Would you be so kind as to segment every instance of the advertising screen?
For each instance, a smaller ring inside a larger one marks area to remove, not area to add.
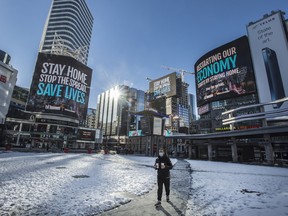
[[[165,97],[175,96],[177,94],[176,81],[176,72],[175,72],[168,75],[162,77],[158,79],[154,80],[149,83],[149,91],[151,94],[152,98],[156,98]]]
[[[96,135],[96,130],[79,129],[78,129],[77,140],[90,141],[95,141]]]
[[[247,28],[248,35],[254,67],[260,103],[264,103],[277,100],[288,96],[288,75],[287,71],[288,65],[288,50],[286,28],[284,20],[280,11],[278,11],[256,22],[249,24]],[[265,107],[265,111],[271,110],[279,108],[288,107],[281,102],[270,107]]]
[[[129,137],[138,136],[142,136],[142,130],[132,130],[134,131],[129,131],[128,137],[129,135]]]
[[[201,106],[211,101],[222,100],[256,92],[256,87],[248,40],[246,36],[243,36],[231,42],[217,48],[207,53],[198,60],[194,66],[196,78],[197,104]]]
[[[80,122],[85,120],[86,116],[89,97],[90,88],[92,72],[90,68],[71,57],[49,54],[39,53],[35,68],[34,74],[31,85],[29,97],[27,104],[27,110],[35,112],[52,113],[61,114],[71,116],[78,118]]]
[[[206,104],[198,108],[198,114],[201,115],[210,111],[209,106],[209,104]]]
[[[162,135],[162,118],[154,117],[153,124],[153,135]]]
[[[151,135],[152,133],[152,128],[153,124],[152,126],[153,123],[151,117],[147,116],[143,116],[145,117],[141,117],[140,122],[143,136],[144,135]]]

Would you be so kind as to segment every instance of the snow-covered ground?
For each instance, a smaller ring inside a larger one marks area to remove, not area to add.
[[[12,152],[0,154],[0,212],[5,215],[5,213],[20,215],[84,215],[95,214],[131,201],[128,195],[140,195],[145,193],[152,189],[156,181],[155,170],[146,165],[154,165],[155,158],[143,157],[95,154],[85,154],[23,153]]]
[[[26,153],[12,152],[0,153],[0,215],[93,215],[129,202],[133,197],[147,193],[156,185],[156,171],[151,167],[154,163],[155,157],[140,157],[128,155],[76,154],[52,153]],[[248,216],[261,215],[288,215],[288,169],[227,163],[187,160],[192,166],[191,197],[188,202],[188,208],[185,215],[201,216],[222,215]],[[178,160],[172,159],[173,164]]]
[[[288,168],[269,167],[250,165],[218,162],[200,161],[186,160],[190,163],[192,170],[192,188],[190,198],[188,202],[188,209],[185,215],[201,216],[205,215],[210,216],[231,216],[270,216],[274,215],[281,216],[288,215]]]

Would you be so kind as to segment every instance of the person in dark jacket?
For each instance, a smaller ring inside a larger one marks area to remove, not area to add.
[[[158,157],[155,162],[154,166],[157,171],[157,181],[158,185],[157,196],[157,201],[155,205],[156,206],[162,205],[161,204],[161,202],[163,190],[163,183],[165,187],[166,197],[167,202],[169,202],[170,186],[170,168],[171,170],[173,166],[170,159],[167,154],[162,147],[161,149],[160,147]]]

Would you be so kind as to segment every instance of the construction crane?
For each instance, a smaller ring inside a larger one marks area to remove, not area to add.
[[[184,81],[184,73],[193,74],[195,74],[195,72],[190,72],[183,69],[173,68],[165,66],[162,66],[160,67],[164,68],[168,70],[172,70],[172,71],[181,73],[181,78],[183,83]]]

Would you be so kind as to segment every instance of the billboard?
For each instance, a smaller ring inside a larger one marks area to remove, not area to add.
[[[152,133],[152,125],[153,127],[152,117],[148,116],[143,116],[145,117],[141,117],[140,122],[143,136],[144,135],[151,135]]]
[[[154,80],[149,83],[149,91],[153,99],[163,97],[169,97],[177,95],[176,76],[176,72],[169,74],[158,79]]]
[[[153,120],[153,135],[162,135],[162,122],[163,124],[162,118],[156,117],[154,117]]]
[[[129,131],[128,135],[129,137],[138,136],[142,136],[142,130],[132,130],[134,131]]]
[[[158,117],[145,115],[146,116],[141,117],[140,121],[142,132],[141,130],[143,136],[152,135],[162,135],[163,123],[164,123],[162,119],[163,118]]]
[[[77,140],[88,141],[95,141],[96,135],[96,130],[82,129],[79,128],[78,131],[77,136]]]
[[[284,20],[280,11],[274,12],[270,15],[266,15],[265,18],[253,23],[250,23],[247,27],[249,41],[255,73],[260,104],[280,99],[288,96],[288,70],[287,72],[288,64],[288,51],[286,27]],[[271,110],[284,107],[288,107],[288,105],[283,105],[281,102],[270,107],[265,107],[265,111]]]
[[[201,115],[206,113],[210,111],[209,104],[206,104],[200,107],[198,107],[198,114]]]
[[[27,104],[27,110],[34,112],[53,113],[71,116],[79,119],[79,123],[85,121],[88,105],[92,71],[93,70],[71,57],[49,54],[39,53],[31,85],[30,92]]]
[[[211,101],[215,101],[222,100],[253,93],[256,93],[256,88],[254,75],[248,40],[246,36],[243,36],[235,40],[217,48],[207,53],[203,56],[195,63],[194,67],[196,78],[197,105],[201,106]]]

